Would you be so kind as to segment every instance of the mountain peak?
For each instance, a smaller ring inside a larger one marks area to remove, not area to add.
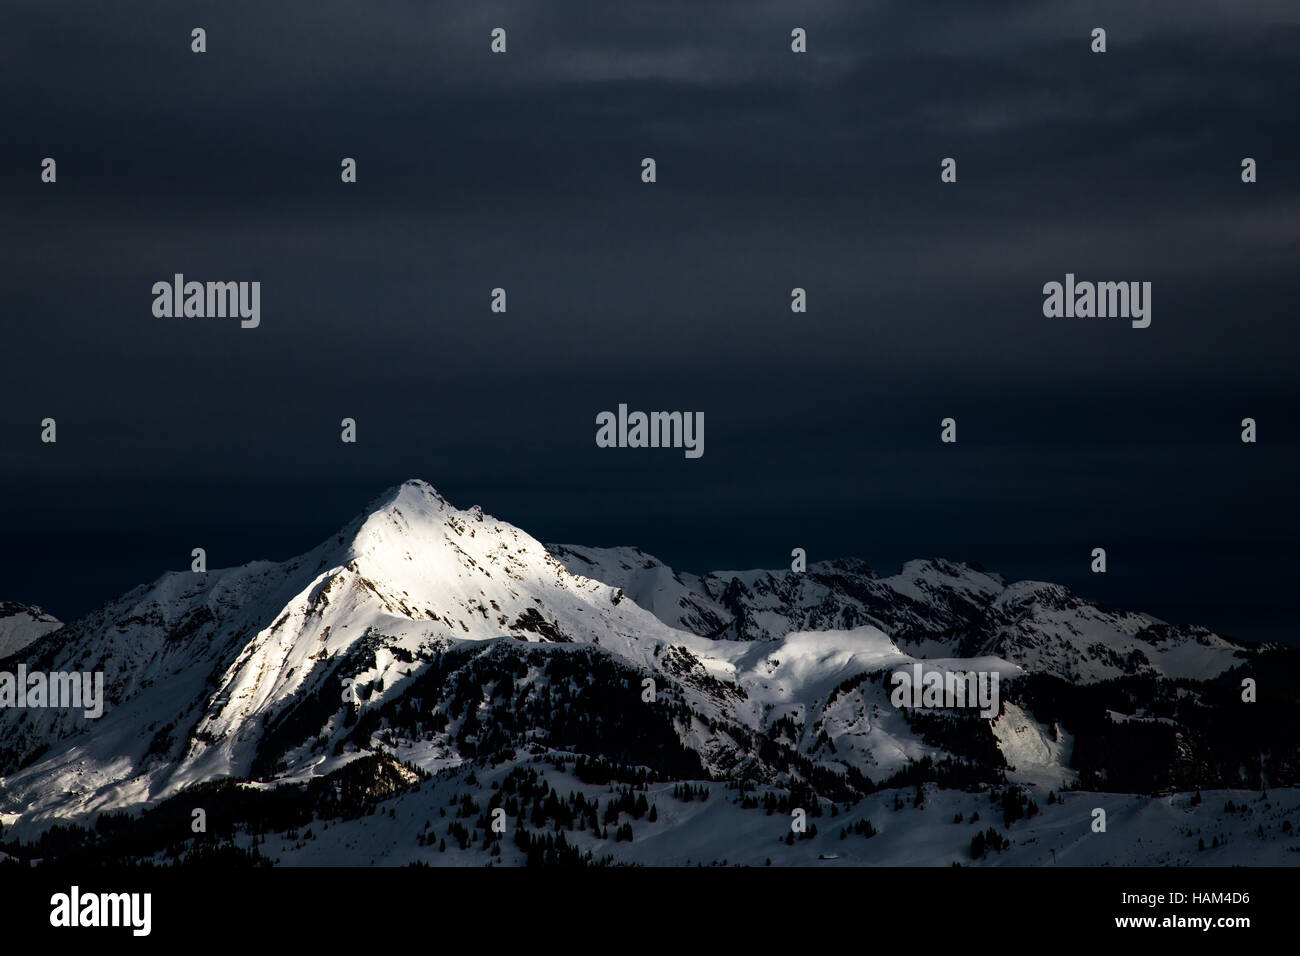
[[[433,486],[423,479],[411,478],[398,485],[390,487],[378,496],[364,509],[364,513],[371,514],[385,511],[402,503],[413,504],[423,501],[450,507],[450,504]]]
[[[457,538],[463,533],[463,526],[470,522],[481,524],[487,522],[502,529],[518,530],[485,514],[482,507],[476,504],[465,510],[456,508],[431,485],[422,479],[409,479],[400,485],[392,487],[372,501],[363,512],[361,518],[339,534],[342,539],[350,542],[353,558],[398,546],[400,538],[422,540],[426,542],[451,540],[448,533]]]

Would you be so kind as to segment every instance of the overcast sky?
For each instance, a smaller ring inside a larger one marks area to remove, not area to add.
[[[282,5],[223,3],[60,4],[0,7],[0,208],[4,208],[0,322],[0,594],[70,618],[207,550],[211,567],[290,556],[312,547],[388,486],[422,476],[462,508],[476,503],[545,541],[637,545],[686,570],[786,565],[795,545],[815,559],[857,555],[888,574],[912,556],[975,560],[1010,577],[1061,581],[1085,595],[1253,639],[1290,639],[1296,616],[1299,448],[1295,283],[1300,273],[1300,4],[1274,3],[727,2],[434,4],[400,0]],[[180,271],[189,279],[261,281],[261,327],[243,331],[236,320],[155,318],[150,287]],[[595,447],[595,415],[618,406],[705,412],[705,454]],[[1151,281],[1153,323],[1043,317],[1041,286],[1070,272],[1082,279]],[[1108,549],[1108,574],[1089,573],[1091,548]],[[358,159],[358,183],[339,182],[341,157]],[[958,183],[939,183],[940,159],[957,158]],[[40,443],[40,419],[57,418],[58,444]],[[957,418],[958,444],[938,442],[943,417]],[[358,420],[358,444],[339,442],[342,417]],[[1259,444],[1239,441],[1244,416],[1258,419]],[[44,156],[58,160],[58,184],[38,181]],[[490,54],[489,31],[508,30],[508,53]],[[790,313],[792,287],[807,289],[808,314]],[[794,26],[808,29],[808,54],[789,51]],[[1240,182],[1244,156],[1258,160],[1259,183]],[[495,286],[507,288],[509,312],[488,311]],[[1108,53],[1090,53],[1090,31],[1106,28]],[[206,28],[208,53],[189,52],[194,26]],[[644,156],[657,159],[658,183],[640,182]]]

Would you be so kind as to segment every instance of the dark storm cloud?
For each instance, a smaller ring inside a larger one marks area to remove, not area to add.
[[[680,3],[654,4],[221,3],[7,8],[0,40],[5,122],[0,127],[0,195],[6,207],[0,466],[8,484],[0,597],[40,601],[67,614],[173,566],[201,539],[216,565],[294,553],[315,543],[388,483],[424,476],[462,506],[476,501],[542,538],[641,545],[686,568],[780,564],[796,542],[816,557],[858,553],[880,567],[922,554],[973,558],[1011,575],[1059,579],[1085,592],[1250,634],[1277,636],[1292,605],[1297,340],[1291,286],[1300,245],[1299,12],[1294,4]],[[594,448],[594,413],[618,404],[706,411],[706,456],[697,463]],[[148,288],[178,271],[199,279],[261,279],[265,321],[252,333],[215,320],[155,320]],[[1043,319],[1040,286],[1071,271],[1090,278],[1153,281],[1154,325]],[[1122,558],[1102,587],[1078,557],[1102,539]],[[1258,416],[1264,441],[1243,460],[1237,422]],[[936,441],[939,417],[960,419],[959,457]],[[59,417],[59,446],[38,445],[36,421]],[[337,422],[356,416],[362,443],[342,447]],[[60,160],[56,188],[36,181],[43,155]],[[958,157],[959,184],[939,186],[940,157]],[[507,286],[511,312],[489,314],[487,291]],[[359,158],[359,184],[338,183],[340,157]],[[510,53],[489,55],[488,30],[508,28]],[[1260,183],[1239,183],[1241,156],[1260,160]],[[1091,27],[1108,28],[1110,53],[1088,53]],[[809,289],[809,315],[790,314],[789,289]],[[789,53],[789,30],[807,27],[811,53]],[[643,187],[638,162],[656,156],[660,182]],[[189,53],[190,28],[208,29],[208,54]]]

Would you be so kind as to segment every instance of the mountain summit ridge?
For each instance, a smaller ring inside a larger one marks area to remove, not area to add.
[[[630,752],[618,732],[649,680],[663,707],[640,734],[661,741],[637,759],[679,768],[692,763],[714,777],[814,781],[849,792],[928,760],[966,759],[890,705],[884,674],[922,660],[934,667],[1085,683],[1138,676],[1210,680],[1259,652],[1201,629],[1173,627],[1148,616],[1090,605],[1057,585],[1012,581],[973,566],[938,559],[908,562],[895,574],[882,577],[856,558],[815,563],[805,571],[677,572],[640,550],[547,546],[477,506],[458,510],[424,480],[412,479],[388,489],[330,538],[295,558],[203,572],[170,572],[25,646],[21,656],[29,671],[104,671],[109,704],[98,722],[59,710],[0,711],[0,812],[20,813],[25,828],[105,810],[149,806],[200,783],[227,778],[288,782],[324,775],[367,753],[392,750],[428,771],[455,768],[497,746],[504,754],[545,739],[614,756]],[[1062,738],[1019,706],[980,734],[983,750],[1041,754],[1040,779],[1071,780]],[[573,693],[578,725],[527,724],[526,714]],[[593,737],[580,728],[590,722],[607,728]]]

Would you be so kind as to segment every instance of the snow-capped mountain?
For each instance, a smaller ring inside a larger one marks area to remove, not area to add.
[[[1277,785],[1300,777],[1297,748],[1254,729],[1249,755],[1222,737],[1233,721],[1264,718],[1297,694],[1293,678],[1257,711],[1228,711],[1237,670],[1268,660],[1276,675],[1296,666],[1290,651],[1241,645],[1210,633],[1088,603],[1053,584],[1012,582],[969,565],[915,560],[887,577],[852,559],[811,565],[807,570],[680,574],[639,550],[546,546],[476,507],[458,510],[422,481],[411,481],[382,495],[336,535],[297,558],[200,573],[172,572],[45,636],[17,657],[30,672],[102,672],[109,702],[98,721],[72,709],[0,709],[0,819],[24,839],[61,820],[87,821],[103,811],[158,809],[233,779],[297,788],[318,814],[335,811],[334,792],[384,797],[423,787],[422,778],[497,781],[534,760],[566,761],[585,781],[712,781],[814,801],[857,801],[883,787],[1012,785],[1149,791],[1178,786],[1253,786],[1266,769]],[[919,662],[938,671],[998,674],[1005,687],[997,716],[902,709],[891,702],[890,673]]]
[[[902,649],[924,656],[996,655],[1034,672],[1054,674],[1070,681],[1092,681],[1144,673],[1202,679],[1221,673],[1241,660],[1243,647],[1203,628],[1169,625],[1149,615],[1104,607],[1084,601],[1060,585],[1029,581],[1013,583],[977,567],[941,560],[909,560],[897,574],[882,577],[861,561],[851,559],[814,563],[803,572],[758,570],[710,573],[701,577],[677,572],[636,548],[593,548],[553,544],[550,549],[571,571],[613,584],[668,625],[704,636],[770,642],[798,630],[850,629],[866,623],[885,631]]]
[[[170,573],[72,624],[41,645],[27,662],[29,671],[103,671],[111,704],[105,717],[93,724],[71,711],[0,712],[0,746],[7,761],[22,761],[36,751],[52,751],[35,767],[10,779],[10,787],[38,778],[44,797],[61,800],[111,785],[132,794],[164,794],[199,779],[249,772],[261,738],[286,706],[320,689],[327,676],[351,680],[368,703],[401,693],[401,683],[418,669],[416,657],[463,642],[510,636],[526,641],[577,642],[616,649],[625,659],[648,662],[654,642],[706,644],[690,635],[676,634],[630,602],[618,602],[613,587],[571,575],[528,535],[473,508],[459,512],[423,482],[410,482],[383,497],[333,539],[284,564],[260,562],[222,571]],[[81,745],[59,749],[56,742],[69,737],[89,739],[93,750],[119,759],[87,762]],[[50,773],[69,787],[65,796],[49,792]]]
[[[0,660],[15,654],[41,637],[61,627],[62,622],[37,607],[6,601],[0,601]]]

